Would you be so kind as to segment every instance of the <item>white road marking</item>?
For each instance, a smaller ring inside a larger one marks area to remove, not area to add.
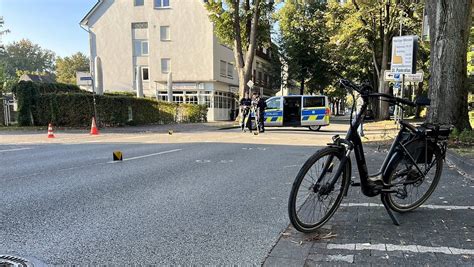
[[[10,149],[0,150],[0,152],[11,152],[16,151],[27,150],[34,149],[29,147],[25,147],[23,148],[18,148]]]
[[[197,163],[209,163],[212,161],[210,160],[196,160]]]
[[[139,159],[150,157],[158,155],[166,154],[180,151],[183,149],[173,149],[175,150],[164,151],[156,153],[149,154],[135,157],[127,158],[123,159],[123,161],[127,161]],[[116,163],[121,161],[110,161],[106,163]]]
[[[343,255],[337,254],[339,255],[328,255],[327,258],[328,261],[342,261],[350,263],[353,263],[354,261],[354,255]]]
[[[441,253],[451,255],[474,255],[474,249],[464,249],[449,247],[435,247],[431,246],[409,245],[380,244],[363,243],[341,244],[331,244],[331,243],[327,245],[327,249],[353,250],[367,250],[390,251],[400,251],[420,253]]]
[[[433,205],[429,204],[427,205],[423,205],[419,208],[435,209],[454,210],[474,210],[474,206],[465,206],[445,205]],[[343,203],[339,206],[348,207],[383,207],[383,204],[371,203]]]

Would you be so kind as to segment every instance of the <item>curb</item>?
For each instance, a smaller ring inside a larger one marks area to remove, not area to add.
[[[474,164],[470,161],[472,160],[463,157],[452,151],[448,150],[446,154],[446,159],[454,165],[455,165],[455,167],[463,172],[468,175],[474,170]]]

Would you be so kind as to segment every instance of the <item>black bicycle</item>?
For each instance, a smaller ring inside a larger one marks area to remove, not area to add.
[[[299,171],[293,184],[289,199],[289,215],[291,223],[300,232],[311,232],[322,226],[333,216],[347,192],[350,185],[355,186],[360,186],[363,194],[369,197],[380,195],[382,202],[394,224],[400,225],[392,210],[401,213],[411,211],[423,204],[434,191],[440,179],[444,159],[446,154],[447,140],[452,129],[452,125],[424,124],[416,127],[400,119],[400,130],[391,147],[379,171],[375,174],[369,176],[362,144],[357,129],[364,120],[370,98],[376,98],[398,106],[403,109],[403,105],[414,106],[428,106],[430,101],[426,98],[419,98],[415,102],[381,93],[372,93],[372,88],[368,85],[357,85],[348,80],[340,80],[339,84],[350,91],[354,99],[354,91],[358,92],[363,100],[363,104],[358,114],[353,119],[351,114],[351,123],[345,138],[335,135],[332,143],[318,151],[307,160]],[[353,150],[360,177],[360,183],[351,180],[352,165],[350,155]],[[354,103],[352,110],[356,109]]]

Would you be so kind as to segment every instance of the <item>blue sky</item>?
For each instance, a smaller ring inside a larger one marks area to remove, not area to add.
[[[7,44],[25,38],[29,39],[34,43],[39,44],[42,48],[46,48],[55,52],[59,56],[68,56],[80,51],[88,55],[88,34],[78,25],[81,20],[98,0],[0,0],[0,16],[4,17],[5,23],[4,28],[9,29],[10,33],[2,37],[2,43]]]

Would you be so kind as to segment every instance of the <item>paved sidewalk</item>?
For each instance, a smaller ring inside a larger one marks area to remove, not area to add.
[[[343,201],[341,206],[332,219],[319,232],[312,234],[303,234],[296,231],[290,225],[284,232],[264,262],[264,266],[344,266],[348,265],[363,266],[384,266],[388,265],[407,266],[474,266],[474,181],[468,177],[460,175],[457,171],[445,163],[442,177],[437,189],[425,204],[414,212],[403,214],[397,214],[401,225],[397,227],[391,221],[382,205],[379,197],[369,198],[362,195],[359,187],[351,187],[348,196]],[[370,172],[375,172],[383,159],[386,153],[378,152],[373,148],[366,147],[366,155]],[[359,177],[357,173],[352,176]]]

